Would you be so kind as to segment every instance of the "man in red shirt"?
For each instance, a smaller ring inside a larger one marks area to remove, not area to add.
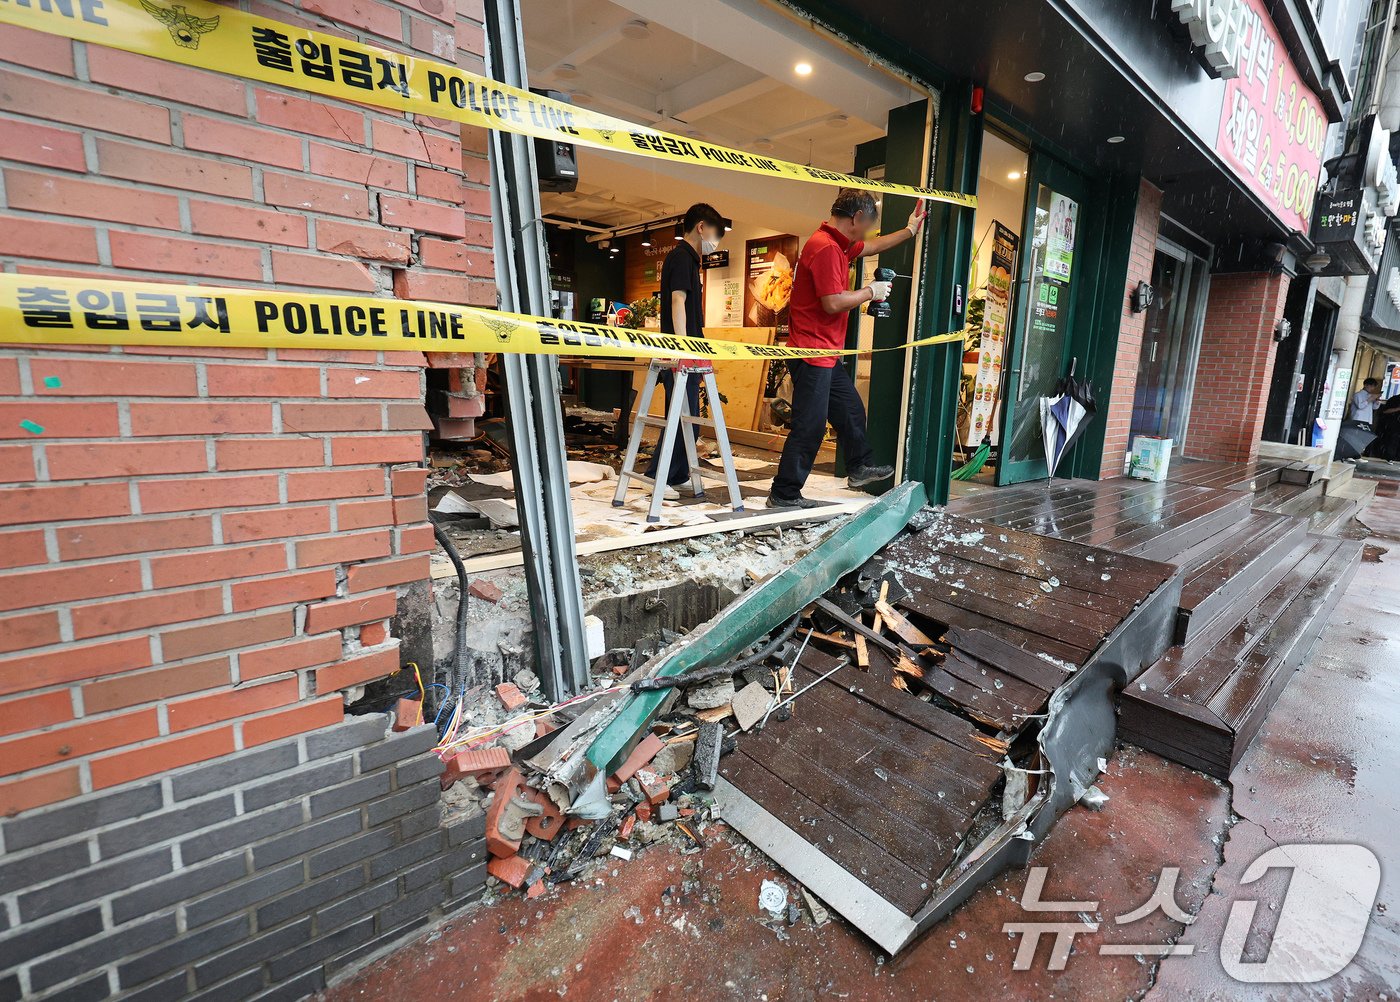
[[[926,212],[921,201],[906,228],[868,240],[864,239],[877,220],[877,206],[872,192],[844,187],[838,193],[829,218],[808,240],[800,254],[792,285],[789,346],[840,349],[845,346],[849,312],[865,303],[887,299],[892,283],[877,281],[850,292],[850,266],[857,258],[880,253],[918,235]],[[803,497],[801,493],[825,434],[826,425],[830,422],[846,455],[849,484],[853,489],[893,477],[893,467],[872,465],[873,456],[866,437],[866,411],[848,372],[833,356],[789,360],[788,367],[793,389],[791,426],[767,503],[770,508],[811,508],[821,503]]]

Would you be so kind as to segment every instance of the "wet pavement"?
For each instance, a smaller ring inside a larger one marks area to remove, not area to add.
[[[806,915],[794,926],[767,920],[756,907],[760,883],[773,878],[796,896],[796,885],[742,840],[718,827],[704,850],[685,856],[674,844],[659,845],[531,901],[514,896],[467,911],[323,995],[330,1000],[445,998],[481,1000],[592,999],[947,999],[984,998],[1117,1000],[1395,998],[1400,987],[1400,901],[1389,865],[1400,859],[1400,789],[1393,742],[1400,733],[1400,540],[1376,539],[1392,551],[1362,565],[1309,662],[1293,679],[1233,778],[1232,788],[1135,748],[1121,747],[1099,785],[1111,798],[1099,813],[1076,807],[1066,814],[1035,853],[1031,866],[1047,868],[1038,912],[1022,909],[1030,870],[1010,870],[979,889],[964,906],[892,961],[840,919],[816,928]],[[1279,844],[1356,841],[1380,859],[1381,887],[1356,959],[1339,974],[1311,985],[1245,984],[1229,975],[1222,960],[1262,961],[1277,930],[1298,921],[1306,931],[1302,960],[1347,948],[1347,917],[1358,912],[1332,884],[1310,902],[1302,878],[1288,908],[1289,869],[1273,869],[1247,885],[1240,882],[1250,862]],[[1074,948],[1055,971],[1053,933],[1042,936],[1027,969],[1016,970],[1023,939],[1004,923],[1063,922]],[[1177,867],[1173,899],[1190,926],[1159,909],[1121,924],[1172,880],[1163,867]],[[1258,899],[1253,921],[1235,924],[1242,946],[1221,950],[1229,915]],[[1376,499],[1377,514],[1400,515],[1400,500]],[[1174,945],[1192,955],[1161,956]]]

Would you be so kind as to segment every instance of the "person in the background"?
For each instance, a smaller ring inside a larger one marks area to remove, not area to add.
[[[1362,389],[1353,396],[1349,417],[1353,421],[1371,423],[1374,416],[1374,408],[1380,397],[1380,383],[1378,379],[1372,377],[1364,380]]]
[[[699,338],[703,336],[704,315],[701,275],[701,260],[716,249],[725,231],[725,220],[713,206],[698,202],[689,208],[682,219],[683,237],[667,255],[662,266],[660,280],[660,324],[662,333]],[[690,469],[685,447],[678,428],[663,495],[673,500],[679,496],[675,488],[690,480]],[[691,415],[699,416],[699,380],[694,378],[687,381],[686,395]],[[659,378],[665,389],[666,408],[669,413],[674,382],[673,370],[665,369]],[[654,452],[646,476],[657,478],[658,454]]]
[[[857,258],[878,254],[917,236],[926,214],[921,201],[904,228],[869,240],[865,238],[877,221],[877,206],[872,192],[845,187],[838,192],[828,219],[803,246],[795,271],[790,306],[790,347],[841,349],[845,346],[849,312],[868,302],[884,300],[890,294],[891,282],[877,281],[850,292],[849,268]],[[892,478],[893,467],[873,465],[873,455],[866,436],[866,411],[848,372],[833,356],[792,359],[787,365],[792,382],[792,421],[767,504],[771,508],[812,508],[821,503],[801,494],[828,426],[830,422],[845,453],[849,486],[856,488]]]

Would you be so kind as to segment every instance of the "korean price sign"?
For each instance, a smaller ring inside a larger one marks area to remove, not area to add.
[[[1220,155],[1281,220],[1294,230],[1308,231],[1319,176],[1328,120],[1317,96],[1305,85],[1292,62],[1261,0],[1238,0],[1233,14],[1243,21],[1236,56],[1237,76],[1227,81],[1216,146]]]

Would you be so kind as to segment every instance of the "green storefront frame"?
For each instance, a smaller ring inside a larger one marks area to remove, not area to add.
[[[975,82],[951,76],[900,41],[872,30],[856,11],[832,0],[786,0],[785,6],[802,11],[839,38],[860,39],[861,47],[934,91],[936,106],[930,185],[976,194],[984,131],[988,118],[1025,140],[1033,154],[1052,157],[1085,176],[1088,193],[1081,229],[1087,233],[1083,264],[1085,282],[1079,296],[1067,351],[1079,360],[1077,375],[1091,380],[1099,413],[1061,464],[1058,476],[1097,479],[1101,469],[1107,410],[1116,360],[1139,187],[1138,175],[1106,174],[1079,162],[1027,122],[989,98],[983,112],[972,111]],[[956,343],[915,349],[907,377],[903,365],[883,365],[879,383],[881,393],[898,393],[908,378],[908,413],[903,440],[903,479],[923,481],[931,504],[942,504],[948,497],[954,460],[957,402],[961,379],[962,351]],[[913,283],[912,308],[918,312],[914,331],[921,336],[958,330],[963,326],[975,236],[972,211],[930,202],[921,272]],[[880,457],[892,456],[889,421],[875,429],[872,410],[872,443]],[[877,392],[876,373],[872,372],[871,399]]]

